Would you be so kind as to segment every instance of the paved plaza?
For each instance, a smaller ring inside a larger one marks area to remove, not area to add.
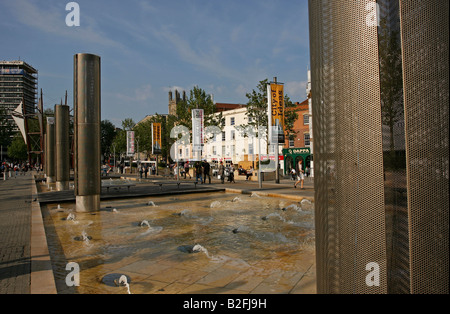
[[[46,189],[46,184],[41,184],[42,190],[38,192],[34,183],[34,177],[29,173],[25,175],[21,175],[0,181],[0,294],[57,293],[53,277],[40,206],[46,206],[52,204],[63,204],[67,202],[74,202],[73,191],[57,192]],[[313,200],[314,194],[313,179],[306,179],[304,191],[293,187],[294,181],[283,178],[278,185],[271,181],[264,181],[261,190],[257,181],[246,181],[240,178],[234,183],[222,183],[213,177],[212,184],[194,184],[194,179],[177,179],[167,177],[153,176],[146,179],[140,179],[133,175],[121,176],[129,181],[130,187],[114,187],[102,189],[102,201],[124,200],[138,197],[155,196],[161,197],[189,193],[202,193],[220,190],[236,193],[251,194],[255,192],[262,196],[277,197],[300,202],[303,198]],[[201,290],[208,286],[208,282],[217,282],[219,286],[208,293],[220,293],[220,280],[213,276],[226,278],[233,277],[233,269],[223,268],[215,271],[202,279],[207,285],[192,286],[192,288]],[[303,286],[297,284],[291,293],[315,293],[315,277],[311,276],[303,281]],[[287,293],[282,289],[275,291],[266,279],[267,290],[262,283],[254,293]],[[120,176],[116,175],[108,178],[102,180],[118,180]],[[223,271],[229,271],[224,276]],[[299,278],[293,278],[297,283]],[[172,293],[178,293],[175,288]],[[165,293],[171,293],[170,289]],[[190,293],[187,289],[184,293]]]
[[[25,294],[30,293],[30,277],[31,269],[30,250],[31,228],[32,176],[26,175],[4,181],[0,181],[0,294],[12,293],[17,294]]]

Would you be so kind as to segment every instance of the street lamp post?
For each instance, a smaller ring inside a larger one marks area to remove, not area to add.
[[[114,172],[118,173],[117,172],[116,167],[117,169],[116,164],[115,151],[116,145],[117,144],[113,143],[113,158],[114,168]]]

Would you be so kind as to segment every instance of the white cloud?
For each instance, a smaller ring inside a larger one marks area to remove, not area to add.
[[[7,3],[16,19],[23,24],[48,34],[55,35],[69,39],[115,47],[123,48],[122,44],[110,39],[96,27],[95,20],[89,17],[87,12],[80,9],[81,27],[68,27],[65,22],[65,18],[69,11],[65,11],[65,6],[57,7],[47,7],[45,8],[30,1],[22,0],[7,1]]]
[[[249,91],[249,89],[242,84],[240,84],[236,87],[235,91],[236,95],[241,98],[246,99],[246,95]]]
[[[141,86],[129,92],[122,93],[124,92],[109,93],[107,94],[112,94],[114,98],[119,99],[127,103],[127,104],[132,103],[139,103],[143,104],[147,103],[152,100],[155,96],[152,86],[150,84],[146,84],[146,85]]]
[[[291,81],[285,83],[285,94],[286,94],[290,97],[291,101],[303,101],[305,97],[306,100],[306,91],[307,81]]]
[[[135,99],[138,101],[146,101],[153,98],[154,96],[153,89],[152,91],[152,86],[149,84],[147,84],[135,90]]]

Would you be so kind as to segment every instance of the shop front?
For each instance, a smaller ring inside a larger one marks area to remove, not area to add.
[[[309,171],[311,162],[311,153],[310,148],[306,147],[304,148],[293,148],[283,149],[284,163],[284,174],[286,175],[290,174],[291,168],[295,168],[297,174],[298,172],[298,161],[302,159],[303,169],[306,175],[309,175]]]

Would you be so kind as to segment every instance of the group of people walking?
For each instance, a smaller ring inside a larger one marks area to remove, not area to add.
[[[211,185],[211,167],[209,163],[205,160],[202,161],[196,161],[192,167],[194,171],[195,182],[200,182],[202,184],[206,183],[206,178]],[[217,174],[217,178],[224,184],[226,178],[228,183],[235,183],[235,176],[234,178],[235,168],[232,162],[228,165],[224,165],[223,161],[220,161]],[[294,187],[295,189],[300,183],[300,189],[304,189],[305,170],[303,168],[303,161],[300,159],[298,163],[298,173],[294,167],[291,171],[292,178],[295,180]],[[189,171],[190,167],[189,161],[186,161],[181,169],[181,174],[186,180],[188,175],[191,180],[192,177]],[[251,166],[249,170],[245,170],[246,180],[249,180],[249,176],[253,176],[253,169]]]
[[[206,183],[208,177],[208,183],[211,184],[211,167],[209,163],[205,160],[201,161],[196,161],[192,167],[194,171],[194,175],[196,182],[200,182],[202,184]],[[235,183],[234,175],[235,169],[232,163],[228,166],[224,166],[223,162],[221,161],[219,166],[217,175],[219,180],[220,178],[222,185],[225,181],[225,178],[227,178],[227,181],[231,183]],[[182,175],[184,175],[184,178],[187,179],[187,177],[192,178],[189,171],[190,167],[189,160],[184,163]]]
[[[194,171],[194,174],[197,184],[200,179],[201,184],[207,183],[206,182],[207,176],[208,178],[209,184],[211,184],[210,165],[206,160],[201,161],[203,162],[198,161],[194,163],[193,167]],[[183,170],[184,178],[186,179],[187,177],[192,178],[189,172],[190,165],[188,160],[184,163]]]

